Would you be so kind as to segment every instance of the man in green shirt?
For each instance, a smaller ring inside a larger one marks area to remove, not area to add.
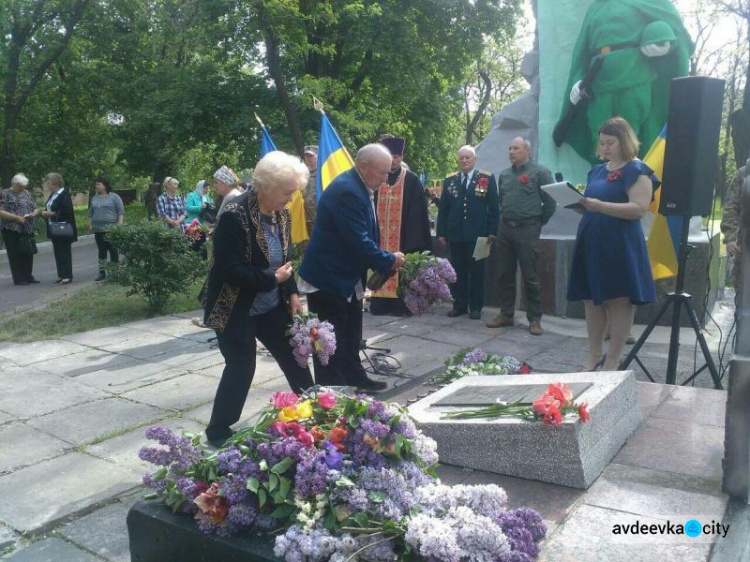
[[[541,291],[539,271],[540,246],[539,241],[542,226],[547,223],[556,210],[556,203],[552,197],[542,190],[540,186],[552,183],[550,170],[530,160],[531,144],[524,137],[516,137],[510,143],[509,158],[512,165],[500,173],[498,179],[500,214],[500,225],[497,240],[497,248],[500,259],[500,295],[501,313],[485,325],[493,328],[513,325],[516,291],[516,268],[520,264],[525,290],[529,331],[533,335],[541,335]]]

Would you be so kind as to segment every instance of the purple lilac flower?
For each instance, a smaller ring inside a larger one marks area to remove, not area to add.
[[[381,401],[374,400],[369,403],[367,411],[367,418],[379,418],[379,422],[388,423],[393,416],[389,415],[386,403]]]
[[[269,466],[273,466],[285,458],[290,457],[297,461],[301,460],[304,456],[307,450],[298,440],[293,437],[288,437],[283,440],[270,443],[260,443],[257,447],[257,451],[261,460],[266,460]]]
[[[487,355],[484,351],[479,348],[477,348],[472,351],[466,354],[462,362],[462,365],[470,365],[476,363],[483,362],[487,359]]]
[[[448,283],[455,282],[455,272],[448,261],[438,258],[418,270],[414,278],[403,287],[404,299],[407,308],[415,315],[422,315],[434,302],[449,301],[451,297]]]
[[[250,494],[246,487],[246,479],[240,476],[232,475],[222,479],[220,485],[221,494],[226,498],[230,505],[237,505],[249,501],[250,497]]]
[[[157,441],[162,445],[168,447],[168,452],[156,448],[148,447],[143,447],[139,452],[139,456],[142,460],[146,460],[164,466],[171,464],[177,469],[182,470],[186,470],[203,458],[201,450],[191,444],[190,438],[177,436],[171,429],[160,426],[155,426],[146,429],[146,438]]]
[[[322,365],[327,365],[336,348],[336,339],[332,323],[321,321],[313,315],[296,316],[290,331],[291,336],[290,344],[293,348],[293,354],[298,364],[303,367],[307,366],[310,355],[315,352]],[[315,337],[312,336],[311,330],[317,331]]]
[[[236,473],[239,467],[240,462],[242,458],[242,453],[236,446],[232,446],[220,452],[217,456],[218,466],[218,470],[220,474]]]
[[[303,460],[298,463],[295,478],[295,491],[296,495],[302,498],[308,498],[325,492],[328,486],[327,477],[328,467],[325,461],[325,453],[318,453],[306,456]]]

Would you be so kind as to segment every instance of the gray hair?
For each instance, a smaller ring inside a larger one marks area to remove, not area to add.
[[[476,152],[474,148],[470,145],[464,145],[458,149],[457,154],[459,154],[463,151],[467,151],[471,153],[472,156],[476,156]]]
[[[56,173],[48,173],[45,178],[45,181],[48,182],[57,187],[60,188],[64,186],[64,182],[63,178],[60,174]]]
[[[11,180],[11,186],[16,185],[22,186],[25,187],[28,185],[29,181],[27,177],[27,176],[22,173],[17,173],[19,174],[14,175],[12,179]]]
[[[527,151],[531,151],[531,144],[529,140],[525,137],[521,136],[518,136],[511,140],[521,139],[523,145],[526,149]]]
[[[362,163],[370,163],[381,159],[383,160],[387,159],[390,161],[392,157],[390,152],[384,145],[377,143],[372,143],[363,146],[359,149],[355,157],[355,165],[358,165]]]
[[[260,160],[255,168],[253,176],[253,185],[256,193],[269,192],[282,185],[294,182],[297,189],[302,189],[307,185],[309,174],[307,166],[297,157],[281,151],[273,151],[268,153]]]

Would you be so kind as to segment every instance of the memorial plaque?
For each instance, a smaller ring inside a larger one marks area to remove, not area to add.
[[[491,386],[464,386],[453,393],[434,403],[433,406],[488,406],[498,402],[517,403],[521,405],[529,405],[547,390],[549,384],[525,384],[515,385]],[[566,383],[573,394],[573,401],[593,384],[589,382],[574,383]]]

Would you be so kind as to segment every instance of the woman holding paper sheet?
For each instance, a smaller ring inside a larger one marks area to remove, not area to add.
[[[599,129],[598,155],[604,162],[590,170],[584,196],[580,201],[584,208],[576,239],[568,290],[568,301],[584,301],[589,343],[589,358],[583,369],[591,371],[602,365],[604,370],[616,370],[633,321],[632,306],[656,301],[656,292],[640,220],[647,211],[655,189],[659,183],[652,170],[637,158],[638,141],[630,125],[622,118],[616,117],[605,122]],[[611,339],[608,353],[603,356],[603,345],[609,316]]]

